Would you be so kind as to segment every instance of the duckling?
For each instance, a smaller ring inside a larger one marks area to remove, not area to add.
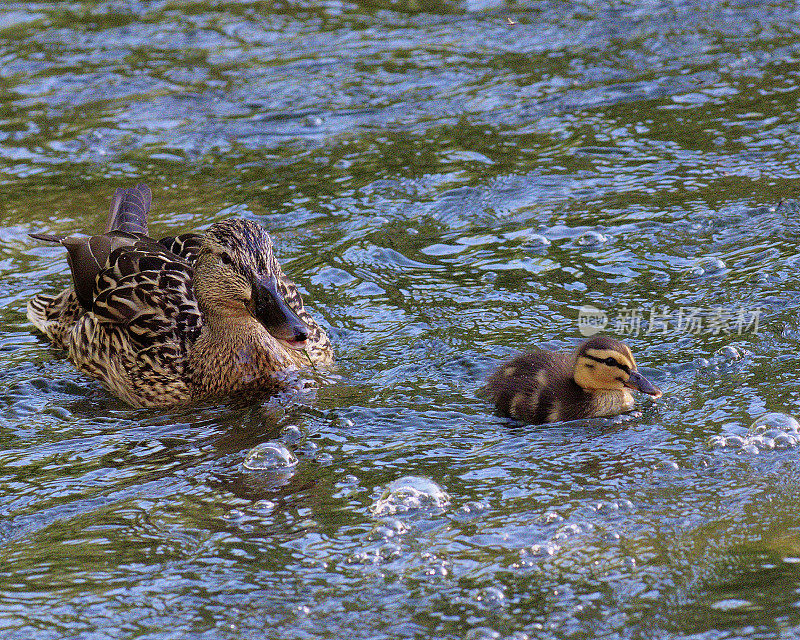
[[[152,193],[146,185],[117,190],[113,200],[105,233],[91,237],[30,234],[35,238],[65,245],[74,285],[56,295],[38,293],[27,303],[27,318],[56,346],[64,349],[78,370],[98,380],[111,392],[134,407],[177,407],[226,396],[261,393],[280,388],[286,371],[309,365],[329,365],[333,360],[333,350],[325,332],[306,311],[296,286],[286,278],[273,253],[271,238],[261,226],[251,220],[233,219],[217,223],[201,234],[186,234],[157,241],[146,234]]]
[[[632,352],[626,344],[608,337],[596,336],[585,341],[572,353],[538,350],[519,356],[500,367],[489,379],[485,391],[495,405],[500,415],[533,424],[620,414],[633,409],[634,399],[628,389],[634,389],[658,398],[662,395],[661,390],[652,385],[638,370]]]

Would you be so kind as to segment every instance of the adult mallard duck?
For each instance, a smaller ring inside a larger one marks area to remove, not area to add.
[[[501,415],[533,424],[621,414],[633,408],[634,398],[628,389],[634,389],[658,398],[662,395],[661,390],[655,387],[639,372],[631,350],[624,343],[608,337],[596,336],[584,342],[572,353],[538,350],[518,357],[501,366],[489,379],[485,390]]]
[[[66,247],[74,285],[56,295],[39,293],[28,302],[27,317],[55,345],[67,350],[69,359],[81,371],[101,381],[114,394],[136,407],[175,407],[213,398],[264,392],[281,387],[282,372],[308,365],[325,365],[334,360],[328,336],[306,311],[296,286],[286,279],[273,253],[271,238],[261,226],[251,220],[233,219],[217,223],[201,234],[185,234],[156,241],[146,234],[152,192],[145,184],[126,189],[118,189],[113,199],[108,223],[103,234],[91,237],[32,234],[35,238],[60,243]]]

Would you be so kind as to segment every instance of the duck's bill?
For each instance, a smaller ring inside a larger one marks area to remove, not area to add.
[[[305,348],[308,336],[308,327],[291,307],[285,301],[279,289],[275,277],[256,282],[253,288],[254,310],[254,315],[274,338],[287,347],[301,350]]]
[[[303,351],[308,345],[308,340],[287,340],[278,338],[278,341],[284,346],[290,349]]]
[[[634,389],[657,398],[661,397],[662,391],[651,383],[641,374],[637,371],[632,371],[629,378],[624,384],[626,387]]]

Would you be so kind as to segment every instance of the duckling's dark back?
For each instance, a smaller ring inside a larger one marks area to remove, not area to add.
[[[573,378],[574,355],[537,350],[518,357],[500,367],[489,379],[485,387],[485,394],[495,405],[499,414],[533,424],[580,418],[589,399],[588,394],[576,384]]]

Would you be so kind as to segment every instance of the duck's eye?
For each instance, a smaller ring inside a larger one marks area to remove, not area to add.
[[[604,360],[605,364],[611,367],[619,366],[618,362],[612,357],[609,357]]]
[[[219,256],[220,260],[224,265],[229,266],[233,266],[233,261],[230,255],[226,253],[221,253]]]

